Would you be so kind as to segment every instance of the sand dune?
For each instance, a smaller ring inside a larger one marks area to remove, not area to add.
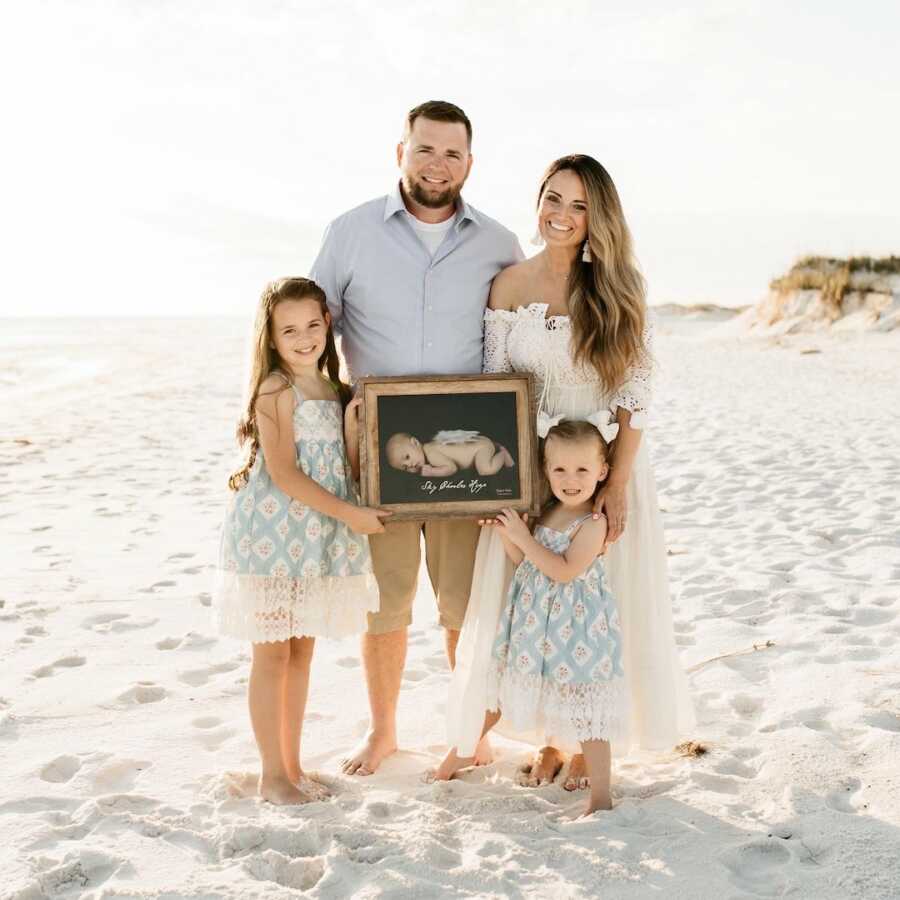
[[[897,462],[897,335],[775,343],[745,342],[662,321],[660,394],[651,434],[669,545],[677,635],[700,715],[696,735],[710,751],[693,759],[673,753],[616,760],[613,812],[583,822],[563,821],[578,800],[555,785],[531,792],[513,781],[525,749],[497,740],[498,762],[449,784],[425,785],[417,775],[440,757],[447,670],[425,580],[419,594],[400,709],[401,751],[367,781],[336,775],[338,758],[366,729],[367,707],[355,640],[318,644],[305,738],[305,760],[336,792],[333,801],[290,809],[262,805],[251,793],[257,762],[246,714],[247,647],[215,635],[210,625],[210,584],[240,392],[244,322],[5,322],[0,351],[5,418],[0,453],[3,582],[0,591],[0,898],[114,898],[447,897],[886,898],[900,896],[900,472]]]

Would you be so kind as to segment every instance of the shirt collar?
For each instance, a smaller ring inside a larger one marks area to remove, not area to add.
[[[400,211],[408,212],[404,203],[400,188],[400,182],[398,181],[391,192],[387,195],[385,201],[384,218],[385,222]],[[470,221],[476,225],[480,224],[479,216],[461,195],[457,207],[457,217],[456,224],[457,228],[463,221]]]

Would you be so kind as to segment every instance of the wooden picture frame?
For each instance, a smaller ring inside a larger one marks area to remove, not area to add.
[[[493,374],[482,375],[363,377],[357,382],[362,401],[360,408],[360,484],[362,505],[392,510],[391,521],[414,519],[467,518],[488,517],[507,507],[536,516],[540,508],[540,482],[534,382],[532,374]],[[457,466],[453,474],[430,474]]]

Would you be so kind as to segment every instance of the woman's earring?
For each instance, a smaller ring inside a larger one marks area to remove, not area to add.
[[[538,224],[534,235],[529,242],[535,246],[541,246],[545,243]]]
[[[592,262],[593,258],[590,248],[589,240],[586,240],[583,247],[582,261],[588,263]]]

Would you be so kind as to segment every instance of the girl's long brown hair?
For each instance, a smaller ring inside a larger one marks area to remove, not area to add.
[[[252,354],[245,409],[235,431],[239,447],[249,442],[249,452],[245,465],[230,476],[228,483],[230,490],[237,491],[244,485],[255,462],[259,448],[259,433],[257,428],[255,407],[262,383],[273,373],[280,374],[285,382],[273,392],[278,393],[288,388],[291,382],[273,345],[271,330],[273,311],[281,301],[311,299],[318,302],[324,320],[328,313],[325,293],[313,280],[301,277],[290,277],[271,282],[263,290],[257,307],[252,342]],[[317,367],[332,383],[344,409],[351,399],[350,388],[340,380],[340,362],[331,325],[328,324],[325,348],[317,361]]]
[[[583,261],[580,253],[573,264],[570,279],[569,313],[572,323],[576,361],[596,369],[606,393],[614,393],[626,379],[628,368],[640,360],[644,352],[643,335],[646,317],[646,285],[634,259],[632,241],[617,191],[609,174],[599,162],[587,155],[575,154],[559,158],[549,166],[542,179],[538,196],[539,208],[550,177],[563,170],[574,171],[582,181],[587,197],[588,242],[592,258],[590,262]]]

